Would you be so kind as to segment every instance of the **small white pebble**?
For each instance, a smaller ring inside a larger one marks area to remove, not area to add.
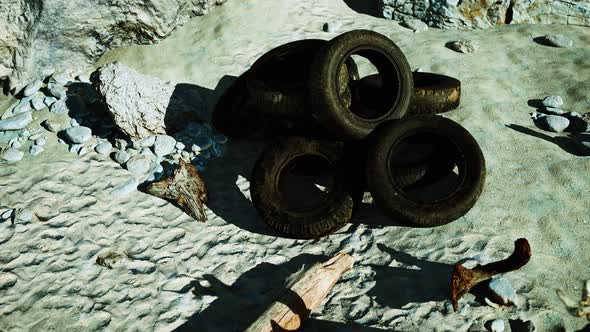
[[[70,121],[70,125],[73,127],[75,127],[79,126],[79,124],[76,119],[72,118]]]
[[[41,137],[35,140],[35,145],[40,146],[42,146],[46,145],[47,141],[45,137]]]
[[[1,217],[3,220],[7,220],[10,219],[14,211],[14,209],[10,209],[8,210],[3,213],[2,213]]]

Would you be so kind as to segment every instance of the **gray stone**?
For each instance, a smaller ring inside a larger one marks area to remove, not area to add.
[[[56,84],[57,85],[64,86],[69,82],[71,81],[71,76],[68,72],[64,71],[59,71],[61,72],[56,72],[50,76],[48,83],[52,84]]]
[[[132,157],[126,162],[126,166],[127,170],[128,170],[134,174],[139,175],[147,173],[150,169],[150,167],[151,161],[149,157],[142,155],[137,155]]]
[[[119,150],[115,153],[114,157],[115,161],[119,163],[119,164],[123,164],[127,162],[130,158],[131,156],[124,150]]]
[[[133,147],[137,149],[153,147],[152,146],[155,144],[156,136],[150,136],[133,142]]]
[[[24,112],[26,113],[21,113],[5,119],[0,120],[0,131],[19,130],[23,129],[32,122],[32,112]]]
[[[15,107],[10,111],[9,116],[18,114],[30,111],[31,109],[31,102],[33,98],[34,97],[26,97],[22,99],[21,99]],[[4,119],[4,114],[3,117]]]
[[[123,139],[115,139],[115,146],[117,149],[124,150],[127,146],[127,141]]]
[[[9,141],[9,146],[10,148],[19,149],[22,147],[22,143],[15,137]]]
[[[131,179],[129,180],[124,182],[116,186],[111,193],[112,196],[117,197],[122,197],[128,195],[137,189],[138,183],[136,179]]]
[[[42,146],[46,145],[47,141],[45,137],[41,137],[37,139],[36,139],[34,143],[36,144],[34,145]]]
[[[15,162],[19,161],[23,158],[24,154],[22,151],[17,150],[13,148],[8,148],[2,155],[2,159],[8,162]]]
[[[186,148],[185,144],[184,144],[181,142],[177,142],[175,146],[176,149],[179,150],[184,150]]]
[[[546,107],[556,108],[558,109],[562,107],[564,103],[563,102],[563,98],[562,100],[561,96],[551,95],[553,96],[547,96],[543,99],[542,104]]]
[[[570,125],[570,121],[566,117],[554,115],[548,115],[543,118],[543,120],[548,129],[554,132],[562,132]]]
[[[57,102],[57,98],[50,96],[46,96],[43,100],[44,104],[48,107],[50,107],[53,103]]]
[[[496,301],[500,304],[507,305],[516,303],[516,292],[510,284],[505,279],[500,277],[501,278],[493,278],[489,284],[489,288],[491,291],[495,301]]]
[[[12,216],[14,212],[14,209],[9,209],[2,213],[0,217],[1,218],[4,220],[9,220]]]
[[[504,332],[505,328],[505,324],[503,320],[499,319],[495,319],[497,320],[493,320],[491,324],[491,331],[494,332]]]
[[[112,150],[112,144],[109,142],[105,142],[98,144],[95,148],[95,150],[97,153],[105,155],[110,153]]]
[[[479,50],[480,46],[479,42],[472,40],[457,40],[459,41],[455,41],[450,44],[450,48],[457,52],[466,53],[471,53],[475,52]]]
[[[92,136],[92,132],[90,128],[83,126],[79,126],[75,127],[72,127],[65,130],[65,134],[68,139],[71,143],[75,143],[80,144],[85,142],[89,140]]]
[[[39,110],[43,109],[47,106],[44,101],[44,98],[46,98],[42,95],[36,95],[31,101],[31,105],[34,110]]]
[[[416,19],[407,19],[402,22],[402,26],[411,29],[415,32],[420,32],[429,30],[428,29],[428,25],[420,20]]]
[[[41,80],[37,80],[33,82],[32,82],[26,86],[26,87],[23,92],[23,95],[27,97],[36,94],[39,90],[42,87],[43,83]]]
[[[38,155],[39,154],[44,151],[44,148],[40,146],[36,145],[32,145],[29,149],[29,153],[34,156]]]
[[[566,113],[562,110],[558,108],[550,107],[544,107],[543,112],[547,114],[558,115],[562,115]]]
[[[549,45],[556,47],[564,48],[568,48],[573,46],[573,41],[569,38],[563,35],[559,34],[555,34],[553,35],[547,35],[543,37],[545,42]]]
[[[59,131],[61,130],[61,126],[57,123],[48,119],[46,119],[40,124],[49,131],[54,133]]]
[[[154,149],[154,153],[158,156],[165,156],[174,152],[176,141],[173,137],[166,135],[158,135],[156,137],[153,149]]]
[[[71,127],[75,127],[79,126],[79,124],[76,119],[72,118],[70,121],[70,125]]]
[[[49,95],[54,97],[58,100],[62,100],[66,98],[67,97],[67,93],[64,87],[61,85],[54,83],[50,83],[47,87],[47,91]]]
[[[332,21],[334,22],[328,22],[324,23],[322,27],[322,31],[331,33],[336,32],[341,28],[342,24],[338,22]]]
[[[69,110],[67,105],[66,103],[66,99],[62,99],[57,101],[50,106],[50,112],[61,115],[66,114],[68,114]]]
[[[590,132],[583,132],[577,134],[573,136],[573,140],[575,143],[579,153],[585,156],[590,156]]]
[[[132,139],[136,140],[154,135],[165,135],[167,127],[174,126],[181,128],[189,121],[201,121],[205,116],[206,107],[200,93],[195,89],[186,89],[180,94],[173,83],[163,81],[159,78],[143,75],[129,68],[118,62],[114,62],[103,66],[98,69],[95,88],[105,102],[108,110],[117,126]]]

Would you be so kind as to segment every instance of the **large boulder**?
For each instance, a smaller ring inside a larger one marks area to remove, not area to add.
[[[118,128],[132,139],[136,140],[155,135],[162,135],[174,133],[183,129],[186,124],[206,119],[206,107],[197,87],[189,84],[176,84],[162,80],[156,77],[141,74],[119,62],[113,62],[103,66],[93,73],[91,80],[94,87]]]
[[[402,21],[412,18],[417,18],[422,20],[430,26],[441,28],[487,28],[499,25],[514,23],[543,23],[568,24],[590,26],[590,0],[499,0],[495,1],[489,0],[380,0],[382,14],[386,18]]]
[[[68,70],[72,67],[81,70],[87,69],[105,52],[115,47],[132,44],[149,44],[168,36],[172,31],[192,17],[205,14],[214,6],[227,0],[102,0],[0,0],[0,81],[16,92],[27,84],[54,71]]]

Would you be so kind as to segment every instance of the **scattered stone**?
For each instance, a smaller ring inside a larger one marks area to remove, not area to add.
[[[156,136],[150,136],[133,142],[133,147],[137,149],[153,147],[152,146],[155,144]]]
[[[492,293],[494,300],[500,304],[507,305],[516,303],[516,292],[510,284],[503,278],[493,278],[489,284],[489,288]]]
[[[105,142],[98,144],[95,148],[95,150],[97,153],[105,155],[110,153],[112,150],[112,144],[109,142]]]
[[[183,293],[188,291],[189,290],[193,287],[193,280],[192,278],[184,277],[180,277],[182,278],[178,278],[171,280],[167,281],[162,287],[162,290],[167,291]]]
[[[0,217],[3,220],[9,220],[12,216],[14,212],[14,209],[9,209],[2,213],[2,215]]]
[[[558,108],[550,107],[544,107],[542,111],[547,114],[558,115],[563,115],[565,112],[562,110]]]
[[[39,91],[40,88],[42,87],[43,83],[41,80],[37,80],[27,85],[23,92],[23,95],[26,97],[31,96]]]
[[[127,141],[123,139],[115,139],[115,147],[120,150],[124,150],[127,146]]]
[[[67,93],[65,88],[61,85],[60,85],[53,83],[49,83],[47,87],[47,91],[49,95],[54,97],[58,100],[63,100],[67,97]]]
[[[174,152],[176,141],[173,137],[166,135],[158,135],[155,140],[154,147],[154,153],[158,156],[165,156]]]
[[[428,25],[422,21],[417,19],[407,19],[402,22],[402,26],[411,29],[415,32],[420,32],[429,30],[428,29]]]
[[[181,153],[181,157],[187,160],[189,160],[191,156],[191,154],[187,151],[182,151]]]
[[[111,193],[111,195],[117,197],[121,197],[125,196],[129,194],[137,189],[138,183],[136,179],[131,179],[115,187]]]
[[[57,98],[50,96],[46,96],[43,100],[44,104],[48,107],[50,107],[53,103],[57,102]]]
[[[29,153],[34,156],[38,155],[39,154],[44,151],[44,148],[40,146],[36,145],[32,145],[29,149]]]
[[[554,132],[563,132],[570,124],[570,122],[566,117],[554,115],[548,115],[544,117],[543,116],[543,120],[548,129]]]
[[[78,126],[76,127],[72,127],[65,130],[65,133],[66,137],[71,141],[69,142],[80,144],[85,142],[89,140],[92,136],[92,132],[90,128],[83,126]]]
[[[69,110],[66,103],[66,99],[62,99],[57,101],[50,106],[50,112],[61,115],[63,114],[67,114],[69,111]]]
[[[36,95],[31,101],[31,105],[34,110],[40,110],[46,107],[46,105],[44,102],[44,96],[42,95]]]
[[[48,119],[45,119],[41,124],[44,128],[51,132],[55,132],[53,133],[60,131],[61,128],[60,128],[59,124]]]
[[[494,332],[504,332],[505,328],[505,324],[503,320],[497,319],[495,320],[493,320],[491,324],[491,331]]]
[[[195,139],[195,144],[193,144],[191,150],[196,153],[206,150],[212,147],[213,143],[213,142],[209,137],[205,136],[200,136]]]
[[[47,141],[45,137],[41,137],[39,138],[38,138],[34,141],[35,145],[39,146],[43,146],[46,145]]]
[[[9,141],[9,146],[10,148],[19,149],[22,147],[22,143],[17,140],[19,139],[14,138]]]
[[[176,149],[179,150],[184,150],[186,148],[185,144],[184,144],[181,142],[177,142],[175,146]]]
[[[70,121],[70,125],[71,127],[75,127],[79,126],[79,124],[76,119],[72,118]]]
[[[552,35],[547,35],[543,37],[545,43],[551,46],[562,48],[568,48],[573,46],[573,40],[568,37],[565,36],[560,34],[556,34]]]
[[[33,215],[31,211],[30,210],[22,209],[20,210],[18,210],[15,214],[15,220],[22,223],[27,223],[33,220]]]
[[[1,275],[0,276],[0,289],[6,289],[11,287],[17,282],[17,278],[15,275],[11,274],[3,274]]]
[[[579,152],[581,154],[585,156],[590,156],[590,132],[583,132],[577,134],[573,136],[573,141],[574,141]]]
[[[139,175],[147,173],[149,170],[151,161],[149,157],[142,155],[138,155],[131,157],[126,163],[126,167],[128,170],[134,174]]]
[[[17,150],[13,148],[8,148],[2,155],[2,159],[8,162],[15,162],[19,161],[23,158],[24,154],[22,151]]]
[[[123,164],[127,162],[130,158],[131,156],[124,150],[119,150],[115,153],[114,157],[115,161],[119,163],[119,164]]]
[[[55,73],[50,77],[49,82],[63,86],[70,82],[71,80],[71,75],[68,73],[64,71]]]
[[[91,84],[90,77],[87,73],[83,73],[78,75],[77,74],[76,79],[80,82],[89,84],[90,82]]]
[[[69,148],[69,152],[78,154],[80,150],[83,146],[82,144],[71,144]]]
[[[20,130],[24,128],[31,123],[33,119],[32,112],[24,112],[26,113],[21,113],[7,118],[0,121],[0,131],[16,130]]]
[[[451,49],[452,49],[457,52],[466,53],[471,53],[475,52],[479,50],[480,46],[479,42],[472,40],[458,40],[460,41],[455,41],[450,44]]]
[[[328,22],[324,23],[322,27],[322,31],[332,33],[337,31],[341,28],[341,24],[338,22],[332,21],[334,22]]]
[[[542,104],[546,107],[548,107],[560,109],[563,105],[563,99],[559,96],[551,95],[553,96],[547,96],[543,99]]]

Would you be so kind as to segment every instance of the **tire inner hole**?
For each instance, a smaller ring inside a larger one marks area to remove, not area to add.
[[[340,80],[339,84],[345,83],[349,89],[338,88],[342,99],[347,100],[346,94],[350,94],[350,111],[357,116],[362,118],[371,120],[380,118],[387,114],[397,101],[399,86],[397,79],[397,74],[390,60],[385,56],[377,52],[369,50],[360,50],[349,57],[356,65],[358,69],[358,77],[352,77],[348,74],[349,80]],[[340,78],[348,68],[343,65],[340,69]]]
[[[281,172],[278,185],[279,191],[288,209],[294,211],[313,209],[324,204],[334,186],[335,180],[335,170],[332,164],[326,159],[322,157],[313,155],[306,155],[295,158],[286,165]]]
[[[432,133],[421,133],[404,138],[391,153],[391,173],[395,176],[405,176],[409,174],[411,180],[399,181],[405,185],[399,190],[409,199],[425,203],[433,203],[446,199],[456,192],[465,177],[465,164],[459,157],[461,154],[458,148],[447,137]]]

